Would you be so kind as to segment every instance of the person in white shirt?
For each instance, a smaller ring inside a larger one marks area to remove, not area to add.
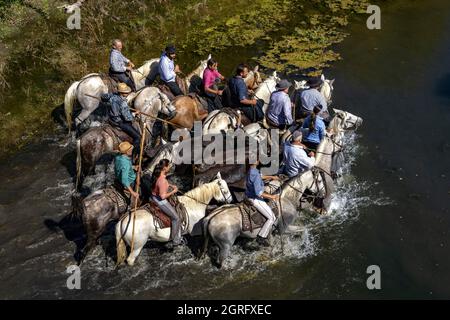
[[[284,146],[283,156],[284,162],[284,167],[282,172],[290,178],[296,176],[301,173],[312,168],[315,163],[315,153],[310,151],[308,155],[305,150],[307,147],[302,144],[302,132],[298,130],[293,132],[292,138],[292,142],[286,142]]]

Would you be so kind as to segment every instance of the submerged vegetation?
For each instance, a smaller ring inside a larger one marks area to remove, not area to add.
[[[179,49],[179,62],[185,71],[191,69],[198,60],[209,52],[222,57],[233,56],[233,61],[254,61],[267,68],[289,73],[304,74],[317,73],[341,56],[330,47],[346,37],[344,28],[353,14],[365,12],[367,0],[200,0],[132,0],[128,1],[104,0],[86,0],[81,9],[81,30],[70,30],[66,28],[67,15],[60,7],[68,2],[57,0],[9,0],[0,2],[0,155],[12,150],[56,127],[50,115],[53,110],[62,104],[65,92],[70,83],[91,72],[106,72],[111,39],[116,37],[125,39],[124,53],[138,65],[144,61],[158,56],[168,42],[175,43]],[[222,63],[222,72],[231,73],[231,66]]]

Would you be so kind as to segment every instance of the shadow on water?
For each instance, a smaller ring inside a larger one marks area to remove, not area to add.
[[[68,128],[67,127],[65,116],[64,104],[62,103],[54,108],[51,113],[51,117],[54,122],[64,128]]]
[[[440,78],[435,88],[435,93],[439,96],[447,99],[450,100],[450,73],[448,73]]]
[[[77,216],[73,211],[67,215],[63,217],[60,221],[56,221],[52,219],[45,219],[43,223],[47,228],[49,230],[57,234],[61,230],[64,234],[66,240],[73,242],[76,246],[76,250],[73,257],[78,263],[80,258],[80,253],[86,243],[86,236],[84,228],[81,217]]]

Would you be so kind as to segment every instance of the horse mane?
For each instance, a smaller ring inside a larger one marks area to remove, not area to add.
[[[290,189],[292,193],[299,193],[294,189],[300,189],[303,193],[305,189],[305,182],[303,181],[307,173],[311,173],[311,170],[307,170],[291,178],[290,178],[282,184],[280,190],[281,190],[280,194],[282,194],[286,192]]]
[[[208,203],[215,194],[218,191],[214,188],[217,184],[214,179],[214,181],[201,185],[191,190],[183,195],[193,200],[195,200],[201,203]]]

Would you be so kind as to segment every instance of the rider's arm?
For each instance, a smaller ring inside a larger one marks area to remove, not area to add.
[[[125,121],[133,121],[134,119],[133,115],[132,115],[130,110],[126,101],[122,101],[120,106],[120,110],[121,114]]]
[[[262,198],[275,200],[278,199],[278,195],[275,195],[274,193],[274,195],[266,193],[267,192],[263,192],[261,195]]]
[[[277,176],[267,176],[263,175],[262,178],[264,180],[279,180],[279,177]]]
[[[257,100],[255,99],[242,99],[244,100],[240,100],[241,105],[242,104],[249,105],[255,105],[257,104]]]
[[[208,93],[215,94],[219,94],[220,92],[220,90],[216,90],[209,88],[205,87],[205,91]]]
[[[238,82],[238,93],[239,99],[241,104],[248,105],[255,105],[257,104],[257,100],[255,99],[248,99],[247,88],[244,81],[242,79],[242,82]]]
[[[285,98],[284,107],[283,105],[283,110],[286,120],[287,124],[291,124],[294,122],[292,116],[292,105],[289,97],[287,95]]]

